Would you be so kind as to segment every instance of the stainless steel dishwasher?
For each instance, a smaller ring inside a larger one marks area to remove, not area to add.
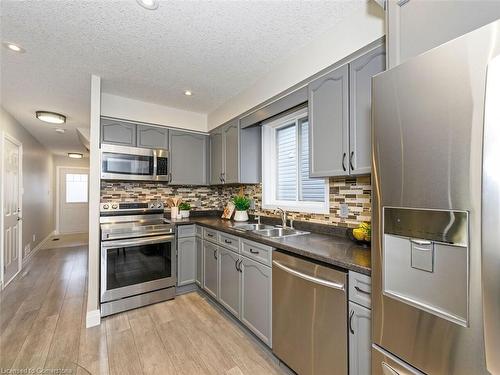
[[[276,251],[273,253],[272,282],[272,315],[273,353],[299,375],[321,375],[325,374],[340,375],[347,374],[348,363],[347,344],[347,296],[346,291],[347,273],[296,257]]]

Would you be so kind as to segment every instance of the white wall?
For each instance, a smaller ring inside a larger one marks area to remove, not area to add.
[[[311,43],[295,52],[295,53],[258,80],[254,85],[235,96],[213,111],[208,114],[208,129],[210,130],[239,115],[293,86],[381,37],[385,35],[384,24],[385,15],[382,8],[373,1],[369,1],[364,10],[345,20]]]
[[[24,250],[29,243],[32,250],[54,230],[53,194],[53,186],[52,182],[54,170],[52,156],[50,152],[41,144],[4,109],[0,106],[0,134],[2,130],[9,135],[21,142],[23,146],[23,185],[24,189],[23,200],[23,209],[22,214],[23,220],[22,237],[23,258],[30,254],[24,254]],[[33,242],[33,235],[36,237]]]
[[[178,109],[161,105],[141,101],[105,93],[102,93],[101,100],[101,115],[106,116],[131,120],[179,128],[205,132],[207,131],[207,115],[205,114]]]

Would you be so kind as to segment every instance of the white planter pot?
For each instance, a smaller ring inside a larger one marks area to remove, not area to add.
[[[234,220],[235,221],[248,221],[249,219],[247,211],[235,211]]]
[[[183,218],[188,218],[190,215],[190,210],[180,210],[180,213]]]

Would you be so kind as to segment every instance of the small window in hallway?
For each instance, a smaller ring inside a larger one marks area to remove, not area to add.
[[[66,174],[66,203],[88,203],[88,174]]]

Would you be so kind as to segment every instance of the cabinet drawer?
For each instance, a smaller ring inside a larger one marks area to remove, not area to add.
[[[195,236],[196,232],[195,231],[195,225],[193,224],[191,225],[184,225],[178,226],[177,231],[178,238],[189,237]]]
[[[240,239],[238,237],[224,233],[219,232],[218,235],[218,241],[220,245],[239,253],[239,243]]]
[[[203,229],[203,238],[205,239],[213,242],[217,242],[217,231],[215,230],[204,228]]]
[[[272,265],[272,252],[274,248],[266,245],[247,240],[243,240],[241,248],[241,253],[247,257],[255,260],[263,264],[270,266]]]
[[[358,273],[353,271],[349,271],[349,300],[370,309],[371,307],[371,279],[369,276]]]
[[[203,228],[201,226],[197,225],[195,225],[195,232],[196,236],[201,237],[203,237]]]

